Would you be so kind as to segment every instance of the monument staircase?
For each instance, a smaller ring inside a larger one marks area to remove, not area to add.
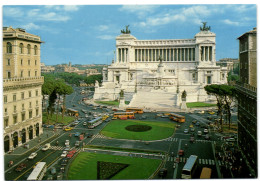
[[[156,92],[138,91],[133,97],[129,105],[129,107],[136,107],[149,109],[154,110],[162,110],[171,108],[176,107],[177,103],[177,94],[161,91]]]

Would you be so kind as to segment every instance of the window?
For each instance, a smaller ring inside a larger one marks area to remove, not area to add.
[[[37,65],[37,60],[35,60],[35,65]]]
[[[15,116],[17,115],[13,116],[13,124],[16,124],[17,122],[17,116]]]
[[[21,59],[21,65],[23,65],[23,59]]]
[[[25,113],[22,113],[22,121],[25,121]]]
[[[13,97],[13,101],[16,101],[16,94],[14,94]]]
[[[38,106],[38,99],[36,102],[36,106]]]
[[[23,77],[23,70],[21,70],[21,77]]]
[[[30,60],[28,60],[28,65],[30,65]]]
[[[38,116],[39,110],[40,109],[36,109],[36,116]]]
[[[37,71],[35,71],[35,77],[37,77]]]
[[[207,84],[211,84],[211,76],[207,76]]]
[[[7,114],[7,108],[5,108],[5,114]]]
[[[29,118],[32,118],[32,111],[29,111]]]
[[[22,104],[22,110],[24,110],[24,104]]]
[[[28,71],[28,77],[30,77],[30,71]]]
[[[12,44],[9,42],[7,42],[7,48],[6,52],[8,53],[12,53]]]
[[[211,74],[211,71],[207,71],[207,74]]]
[[[18,107],[14,106],[14,113],[18,110],[16,108]]]
[[[11,62],[10,64],[10,59],[7,59],[7,65],[10,66]]]
[[[38,90],[36,90],[36,96],[38,96]]]
[[[7,95],[4,95],[4,103],[7,103]]]
[[[29,93],[29,97],[33,96],[32,95],[30,90]]]
[[[31,45],[29,43],[27,46],[27,53],[30,54],[31,52]]]
[[[23,43],[20,43],[19,48],[20,54],[23,54]]]
[[[37,46],[35,44],[34,49],[34,55],[37,55]]]
[[[32,108],[32,104],[33,103],[29,102],[29,108]]]
[[[9,71],[7,71],[7,76],[9,80],[11,77],[11,72]]]
[[[4,126],[5,128],[9,126],[9,120],[10,119],[6,118],[4,120]]]
[[[21,99],[24,99],[24,92],[22,92],[21,95]]]

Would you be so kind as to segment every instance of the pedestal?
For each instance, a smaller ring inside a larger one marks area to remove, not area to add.
[[[119,108],[125,108],[126,107],[125,103],[125,99],[126,98],[122,97],[121,96],[119,104]]]
[[[182,98],[181,109],[182,110],[186,110],[187,109],[186,100],[187,99],[183,100]]]

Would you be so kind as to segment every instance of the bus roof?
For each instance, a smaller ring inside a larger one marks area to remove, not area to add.
[[[92,123],[98,120],[102,119],[102,117],[98,117],[94,119],[88,122],[88,123]]]
[[[45,165],[46,165],[46,162],[39,162],[33,170],[32,172],[27,179],[28,180],[37,180],[37,178]]]
[[[170,113],[170,115],[181,117],[185,117],[179,114],[174,113]]]
[[[212,170],[211,168],[203,167],[200,177],[202,179],[210,179],[211,178],[211,174]]]
[[[116,112],[113,114],[127,114],[132,113],[135,114],[132,112]]]
[[[183,168],[183,170],[187,170],[190,171],[195,163],[198,157],[199,156],[194,155],[190,155],[190,156]]]
[[[75,112],[77,112],[79,111],[71,108],[67,108],[67,110]]]

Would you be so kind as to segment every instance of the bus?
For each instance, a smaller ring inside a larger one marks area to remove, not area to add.
[[[126,108],[126,112],[131,112],[141,114],[143,113],[143,109],[135,108]]]
[[[102,117],[98,117],[88,122],[88,128],[92,129],[96,127],[102,123],[103,121],[102,122]]]
[[[212,169],[211,168],[203,167],[200,177],[200,179],[210,179],[211,177]]]
[[[67,112],[69,116],[73,116],[78,117],[79,115],[79,114],[78,110],[72,109],[73,108],[69,108],[68,107]]]
[[[174,121],[181,123],[184,123],[185,121],[185,116],[180,115],[175,113],[170,113],[169,116],[169,118],[173,120]]]
[[[134,113],[132,112],[118,112],[114,113],[112,120],[113,119],[124,119],[122,120],[130,119],[134,119],[135,117],[134,118]]]
[[[195,155],[191,155],[188,159],[182,170],[181,178],[184,179],[191,179],[197,167],[198,158],[199,157]]]
[[[39,162],[33,170],[32,172],[27,179],[28,180],[42,180],[47,170],[47,167],[46,162]]]

